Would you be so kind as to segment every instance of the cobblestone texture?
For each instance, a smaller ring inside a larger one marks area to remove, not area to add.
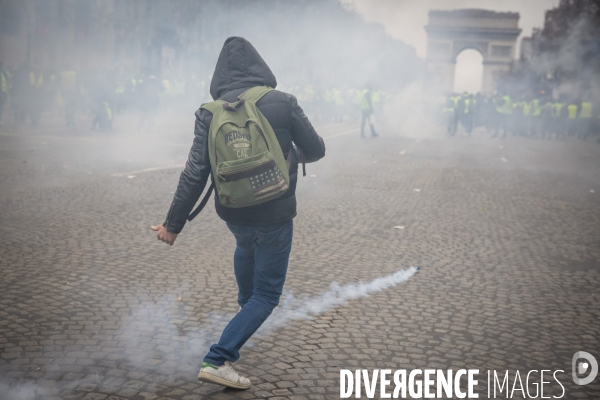
[[[183,231],[172,248],[157,241],[148,226],[163,221],[179,176],[178,168],[118,177],[99,171],[84,179],[62,179],[59,184],[27,185],[63,172],[16,167],[37,138],[15,135],[0,136],[5,158],[0,163],[1,194],[0,205],[0,381],[24,395],[36,393],[43,399],[339,399],[339,369],[368,368],[412,369],[424,368],[528,371],[532,369],[564,370],[561,379],[569,399],[599,399],[600,378],[588,386],[575,386],[570,378],[572,354],[583,349],[600,358],[600,145],[572,140],[546,142],[510,137],[504,142],[494,141],[480,131],[471,137],[418,140],[390,136],[361,140],[356,132],[327,140],[327,158],[316,164],[307,165],[308,175],[299,179],[298,209],[286,291],[296,295],[317,296],[327,291],[332,280],[342,284],[370,281],[416,264],[423,269],[407,282],[329,310],[308,320],[297,320],[276,331],[264,333],[244,348],[237,369],[251,378],[254,386],[245,393],[196,382],[200,360],[229,318],[238,310],[231,262],[235,242],[211,206]],[[108,137],[67,144],[81,151],[81,163]],[[37,161],[61,153],[60,143],[48,150],[36,144]],[[342,126],[323,130],[328,136],[349,128]],[[560,387],[551,385],[546,395],[560,395]]]

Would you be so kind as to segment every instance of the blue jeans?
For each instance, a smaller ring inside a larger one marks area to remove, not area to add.
[[[237,246],[234,255],[234,271],[239,290],[238,295],[238,303],[241,309],[229,323],[223,332],[218,343],[211,346],[209,353],[205,356],[204,361],[217,366],[223,365],[225,361],[235,362],[240,358],[239,350],[256,331],[268,317],[279,302],[286,276],[293,235],[293,222],[290,220],[280,224],[263,226],[246,226],[226,224],[235,237]]]

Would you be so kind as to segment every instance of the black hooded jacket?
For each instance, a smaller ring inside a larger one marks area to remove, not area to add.
[[[292,219],[296,214],[296,203],[295,192],[298,170],[298,153],[305,162],[315,162],[325,155],[324,142],[314,129],[293,95],[273,90],[257,101],[257,107],[270,123],[278,139],[285,157],[293,150],[290,170],[290,188],[285,194],[273,200],[257,205],[241,208],[229,208],[222,205],[215,193],[215,205],[217,213],[222,219],[230,223],[240,225],[268,225]],[[242,37],[231,37],[226,40],[219,56],[211,83],[210,90],[212,98],[232,102],[247,89],[256,86],[267,86],[275,88],[277,83],[273,73],[253,46]],[[185,168],[181,174],[178,186],[164,225],[169,232],[179,233],[185,224],[187,218],[203,191],[210,176],[211,170],[208,148],[208,134],[213,115],[205,109],[199,109],[196,113],[194,139]],[[299,151],[294,151],[294,143]]]

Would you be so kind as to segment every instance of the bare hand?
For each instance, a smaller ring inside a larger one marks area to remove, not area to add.
[[[170,232],[168,232],[166,228],[162,225],[158,225],[160,226],[152,226],[150,227],[152,231],[158,232],[157,235],[157,239],[162,241],[172,246],[174,243],[176,239],[178,234]]]

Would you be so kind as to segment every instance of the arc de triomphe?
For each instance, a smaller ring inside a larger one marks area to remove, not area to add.
[[[438,85],[446,92],[452,91],[454,82],[456,58],[463,50],[474,49],[480,52],[483,57],[483,72],[482,93],[491,94],[496,88],[497,80],[500,74],[509,70],[515,54],[516,40],[522,30],[518,28],[519,13],[498,12],[476,9],[463,9],[450,11],[437,11],[433,10],[429,12],[429,23],[425,28],[428,36],[427,51],[427,63],[437,80]]]

